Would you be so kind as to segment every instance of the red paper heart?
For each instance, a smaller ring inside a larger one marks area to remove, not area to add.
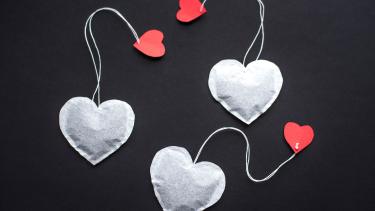
[[[165,47],[163,43],[162,42],[164,37],[162,32],[158,30],[150,30],[146,32],[139,38],[139,42],[135,42],[133,46],[144,54],[151,57],[162,57],[165,53]]]
[[[292,122],[288,122],[284,127],[284,136],[286,140],[292,149],[295,153],[298,153],[308,146],[312,141],[314,136],[314,132],[311,126],[307,125],[301,126],[299,124]]]
[[[204,6],[202,9],[202,11],[200,11],[202,4],[199,0],[180,0],[179,2],[180,10],[177,11],[176,17],[179,21],[184,22],[190,22],[196,19],[207,12]]]

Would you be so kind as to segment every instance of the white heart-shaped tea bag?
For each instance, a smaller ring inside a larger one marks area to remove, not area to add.
[[[250,124],[269,108],[279,95],[282,86],[283,80],[280,70],[274,63],[264,60],[257,60],[250,63],[245,67],[243,64],[236,60],[222,60],[215,65],[211,70],[208,82],[209,88],[214,98],[219,102],[232,114],[247,124]]]
[[[193,163],[192,158],[185,148],[172,146],[171,147],[167,147],[157,152],[153,160],[150,168],[151,178],[155,193],[160,204],[165,211],[201,211],[213,205],[219,200],[225,189],[225,176],[220,167],[210,162],[205,162]]]
[[[63,134],[68,141],[70,145],[92,164],[95,165],[104,159],[115,151],[126,142],[132,131],[134,125],[135,115],[130,105],[125,102],[118,100],[109,100],[102,103],[98,106],[91,100],[85,97],[74,97],[65,103],[60,112],[59,119],[60,128]]]
[[[279,169],[295,157],[296,154],[294,154],[278,166],[278,167],[265,177],[261,179],[257,179],[252,176],[249,170],[250,160],[250,146],[249,141],[245,133],[239,129],[232,127],[224,127],[218,129],[209,135],[202,145],[193,162],[189,153],[185,148],[174,146],[167,147],[157,152],[154,157],[150,169],[151,179],[154,189],[155,194],[160,204],[164,211],[201,211],[215,204],[221,197],[224,191],[226,182],[225,176],[220,167],[213,163],[205,161],[203,162],[196,162],[201,154],[203,149],[215,134],[224,131],[233,131],[241,134],[246,143],[245,159],[246,165],[246,173],[249,179],[254,182],[259,183],[267,181],[273,177],[277,173]]]

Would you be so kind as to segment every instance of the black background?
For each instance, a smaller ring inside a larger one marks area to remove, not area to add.
[[[251,140],[251,171],[255,177],[263,177],[292,154],[282,135],[284,125],[288,120],[313,125],[316,135],[313,143],[267,183],[255,184],[247,178],[244,169],[245,144],[240,135],[230,132],[220,134],[207,146],[200,159],[217,163],[226,174],[227,184],[222,198],[210,210],[375,210],[375,180],[374,99],[374,75],[373,62],[375,46],[374,39],[375,2],[371,0],[302,0],[264,1],[266,6],[265,25],[266,34],[265,47],[261,58],[272,61],[280,67],[284,78],[284,85],[278,98],[271,108],[249,127],[231,115],[211,97],[207,84],[209,70],[219,60],[229,58],[241,60],[259,25],[258,6],[256,1],[236,1],[216,0],[208,1],[207,14],[192,24],[180,24],[175,17],[178,6],[178,0],[126,0],[94,1],[84,0],[44,1],[1,0],[1,56],[0,81],[1,89],[0,210],[161,210],[150,182],[149,168],[154,154],[159,150],[170,145],[183,146],[194,156],[205,138],[216,129],[223,126],[233,126],[243,129]],[[103,57],[102,100],[117,99],[126,101],[133,107],[136,117],[134,130],[127,143],[111,156],[95,167],[83,159],[68,143],[60,132],[58,121],[59,110],[68,99],[77,96],[91,96],[96,84],[94,70],[83,37],[84,22],[91,12],[102,6],[114,7],[126,16],[140,34],[154,27],[164,31],[167,54],[161,60],[152,60],[138,53],[132,46],[134,40],[125,24],[112,14],[104,12],[96,16],[93,27]],[[250,62],[257,54],[257,47],[248,58]]]

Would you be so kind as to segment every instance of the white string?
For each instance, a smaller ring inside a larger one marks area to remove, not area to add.
[[[200,12],[202,12],[205,4],[207,0],[204,0],[200,8]]]
[[[248,178],[254,182],[258,182],[257,183],[266,181],[273,177],[282,166],[283,166],[295,157],[296,154],[294,154],[286,160],[279,165],[276,169],[269,174],[269,175],[262,179],[256,179],[251,175],[249,170],[250,158],[250,145],[247,136],[239,129],[232,127],[222,127],[224,128],[220,128],[215,131],[210,135],[208,137],[204,142],[198,152],[195,158],[194,163],[194,165],[197,161],[203,149],[206,144],[211,138],[213,136],[218,133],[222,131],[229,130],[233,130],[240,133],[244,138],[246,142],[247,146],[246,147],[246,157],[245,155],[246,163],[245,161],[246,167],[246,171]]]
[[[103,7],[98,9],[91,14],[88,18],[85,24],[84,31],[85,40],[87,45],[93,62],[96,75],[97,79],[97,85],[93,94],[92,98],[93,102],[96,94],[97,94],[98,106],[100,105],[100,83],[102,70],[101,57],[100,53],[92,31],[92,20],[95,14],[96,14],[101,11],[109,11],[114,13],[120,17],[127,25],[128,26],[137,42],[140,43],[140,41],[138,35],[132,26],[127,20],[120,12],[115,9],[107,7]],[[98,60],[98,65],[95,59],[94,54],[90,45],[87,35],[87,27],[89,32],[91,40],[94,46]]]
[[[252,48],[260,33],[261,31],[262,35],[261,44],[260,49],[256,58],[256,60],[258,60],[260,56],[263,49],[264,41],[265,37],[264,26],[264,21],[265,7],[262,1],[263,0],[257,0],[257,1],[259,5],[259,8],[260,22],[261,20],[260,25],[256,34],[251,44],[247,50],[243,59],[243,65],[245,66],[247,55],[248,57],[248,54]]]
[[[252,42],[246,52],[243,59],[243,65],[245,66],[247,56],[255,43],[260,33],[262,33],[262,36],[260,49],[256,58],[256,60],[258,60],[260,56],[263,49],[264,41],[265,37],[264,26],[264,21],[265,7],[262,1],[263,0],[257,0],[257,1],[259,5],[259,13],[261,22],[257,32]],[[200,8],[200,12],[202,12],[207,0],[204,0]]]

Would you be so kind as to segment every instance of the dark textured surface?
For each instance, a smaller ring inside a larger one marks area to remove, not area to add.
[[[375,210],[375,180],[374,93],[374,76],[373,61],[375,48],[374,35],[375,4],[373,0],[344,0],[318,1],[302,0],[266,1],[266,42],[262,57],[277,64],[283,73],[284,84],[279,97],[271,109],[248,127],[232,116],[211,97],[207,83],[209,71],[216,62],[224,58],[241,59],[259,24],[257,1],[208,1],[206,15],[192,24],[179,24],[174,17],[178,6],[177,0],[85,1],[70,0],[60,1],[18,1],[2,0],[0,17],[1,29],[0,37],[1,55],[0,70],[1,100],[0,195],[0,210],[161,210],[154,194],[150,180],[149,169],[154,154],[161,148],[172,145],[186,147],[194,156],[205,138],[214,130],[223,126],[234,126],[243,129],[252,141],[251,170],[256,177],[262,177],[292,153],[283,139],[282,130],[284,123],[290,120],[311,124],[317,133],[314,142],[276,175],[270,182],[255,185],[246,177],[244,169],[245,144],[240,135],[228,132],[217,136],[207,147],[200,159],[216,163],[223,169],[227,179],[226,189],[220,201],[209,210]],[[94,168],[71,148],[61,133],[58,124],[58,111],[69,98],[76,96],[91,96],[96,84],[93,67],[83,37],[84,21],[93,10],[102,6],[115,7],[126,16],[140,34],[151,28],[161,29],[165,34],[166,56],[159,60],[152,60],[138,53],[132,46],[133,40],[127,27],[115,15],[103,13],[97,15],[93,26],[103,57],[102,100],[117,99],[126,101],[133,107],[136,117],[134,130],[128,142],[114,154]],[[255,58],[254,50],[249,58]]]

